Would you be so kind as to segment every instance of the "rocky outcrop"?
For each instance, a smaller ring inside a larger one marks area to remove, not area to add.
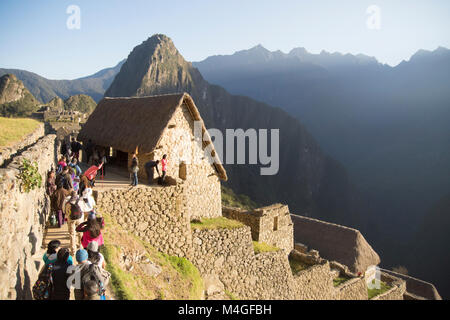
[[[38,109],[39,103],[23,84],[22,81],[18,80],[16,76],[11,74],[6,74],[0,78],[0,115],[5,116],[28,116]]]

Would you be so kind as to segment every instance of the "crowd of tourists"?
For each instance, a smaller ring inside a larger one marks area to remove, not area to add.
[[[102,231],[105,225],[103,217],[95,210],[96,204],[93,194],[97,172],[103,169],[104,175],[105,153],[98,153],[93,145],[84,147],[73,138],[71,142],[62,143],[60,151],[61,155],[55,169],[50,170],[47,177],[46,186],[46,191],[50,199],[52,211],[50,221],[51,225],[60,228],[67,222],[70,239],[69,248],[61,247],[61,240],[53,240],[48,243],[47,250],[43,257],[44,265],[33,288],[33,297],[37,300],[70,300],[70,289],[74,287],[74,299],[79,300],[106,300],[105,290],[111,276],[106,270],[106,262],[100,251],[104,244]],[[88,161],[93,160],[93,165],[84,173],[79,164],[80,150],[85,150]]]
[[[148,184],[151,185],[154,183],[154,171],[157,170],[158,176],[157,183],[160,185],[164,185],[165,183],[168,161],[167,156],[168,155],[164,154],[161,160],[155,160],[157,161],[152,160],[148,161],[144,166],[148,180]],[[130,169],[131,177],[131,186],[137,187],[138,183],[139,161],[136,153],[133,153],[131,163]],[[161,162],[161,168],[162,174],[160,174],[158,166]]]
[[[61,142],[60,155],[54,169],[49,170],[46,182],[46,191],[50,199],[51,206],[50,225],[56,228],[62,228],[67,222],[70,239],[69,248],[61,247],[61,240],[53,240],[48,243],[47,250],[43,257],[45,265],[41,271],[38,279],[33,287],[33,297],[37,300],[70,300],[70,289],[74,287],[74,296],[76,300],[105,300],[105,290],[111,275],[106,271],[106,262],[100,251],[104,244],[102,231],[105,224],[103,217],[95,210],[96,204],[93,193],[96,177],[99,172],[104,177],[106,173],[105,165],[108,161],[105,150],[97,147],[90,141],[84,146],[74,138]],[[154,183],[154,170],[158,173],[157,183],[164,186],[168,162],[166,154],[159,160],[147,162],[144,166],[150,185]],[[136,153],[132,155],[130,170],[131,186],[138,186],[139,161]],[[85,153],[85,158],[89,168],[83,172],[80,163],[80,151]],[[162,175],[157,168],[161,162]]]

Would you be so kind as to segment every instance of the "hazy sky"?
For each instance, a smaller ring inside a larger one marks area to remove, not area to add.
[[[103,68],[113,66],[126,57],[133,48],[155,33],[163,33],[171,37],[183,56],[190,61],[198,61],[215,54],[229,54],[261,44],[269,50],[281,50],[286,53],[295,47],[304,47],[312,53],[318,53],[322,50],[356,54],[361,53],[376,57],[381,62],[396,65],[402,60],[406,60],[419,49],[435,50],[438,46],[450,47],[450,1],[446,0],[279,0],[229,0],[225,1],[205,0],[174,1],[132,0],[47,0],[0,0],[0,67],[25,69],[52,79],[71,79],[91,74]],[[66,12],[70,4],[80,7],[80,29],[69,29],[66,24],[71,15]],[[366,22],[372,16],[366,12],[370,5],[376,5],[380,10],[380,29],[369,29]]]

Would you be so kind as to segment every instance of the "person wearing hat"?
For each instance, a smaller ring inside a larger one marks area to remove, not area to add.
[[[88,244],[87,249],[88,254],[89,258],[88,258],[90,262],[99,266],[100,268],[105,269],[106,267],[106,263],[104,257],[99,251],[99,246],[97,242],[93,241]]]
[[[85,274],[88,269],[88,267],[91,263],[88,259],[88,252],[84,249],[79,249],[76,253],[76,259],[78,264],[77,267],[76,273],[78,273],[77,277],[78,277],[79,281],[77,281],[79,288],[75,287],[74,292],[75,300],[84,300],[84,291],[83,284],[81,280]]]
[[[68,222],[68,227],[70,238],[70,248],[71,254],[75,254],[76,251],[80,245],[81,241],[81,234],[76,232],[76,227],[83,222],[83,213],[81,209],[78,204],[79,200],[77,195],[75,191],[73,191],[70,199],[66,205],[66,215]]]

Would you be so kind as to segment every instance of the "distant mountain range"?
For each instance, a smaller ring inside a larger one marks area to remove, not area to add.
[[[237,193],[247,195],[253,200],[262,204],[281,202],[289,204],[291,211],[327,220],[360,227],[364,220],[361,216],[364,210],[357,193],[348,178],[345,169],[337,162],[324,154],[314,139],[296,119],[279,109],[243,96],[235,96],[218,86],[212,85],[205,81],[199,71],[183,58],[169,38],[163,35],[155,35],[133,49],[105,95],[114,97],[121,96],[143,96],[186,91],[191,94],[208,128],[217,128],[223,132],[227,129],[280,129],[280,170],[276,176],[260,176],[260,165],[225,165],[229,179],[228,185]]]
[[[297,48],[286,54],[279,51],[271,52],[261,46],[226,56],[213,56],[194,64],[208,81],[222,86],[234,94],[245,95],[281,108],[301,121],[329,155],[343,163],[351,177],[370,204],[370,226],[367,235],[376,250],[382,253],[382,261],[388,268],[407,262],[406,258],[412,250],[422,244],[424,238],[417,235],[427,214],[450,190],[450,50],[441,47],[433,51],[420,50],[408,60],[394,67],[379,63],[375,58],[361,55],[322,52],[318,54],[310,54],[303,48]],[[450,250],[448,242],[426,243],[428,247],[434,246],[442,252]],[[450,294],[450,282],[442,276],[438,287]],[[411,259],[410,270],[418,269],[417,260]],[[425,269],[428,265],[424,260],[421,276],[426,279]],[[436,219],[433,223],[437,226],[441,222]]]
[[[89,95],[97,102],[103,97],[104,93],[111,83],[125,61],[124,59],[115,66],[115,67],[104,69],[92,75],[74,80],[50,80],[31,72],[15,69],[4,69],[0,68],[0,76],[7,74],[14,74],[17,78],[21,80],[34,96],[38,100],[43,103],[47,103],[56,96],[61,98],[64,100],[74,95],[83,94]]]

